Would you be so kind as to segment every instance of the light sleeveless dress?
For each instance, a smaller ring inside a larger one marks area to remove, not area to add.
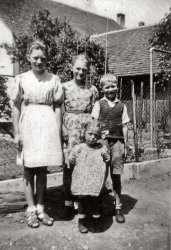
[[[23,142],[23,146],[22,155],[23,155],[21,164],[29,168],[39,167],[46,166],[57,166],[62,165],[63,161],[63,157],[61,143],[61,139],[60,130],[56,116],[52,106],[55,103],[61,105],[62,101],[62,87],[58,76],[45,72],[40,79],[35,76],[32,71],[28,71],[15,77],[14,81],[10,85],[8,89],[8,93],[12,103],[12,105],[17,104],[21,105],[21,113],[19,123],[19,129],[21,137]]]

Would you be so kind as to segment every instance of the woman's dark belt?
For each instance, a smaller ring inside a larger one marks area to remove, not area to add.
[[[28,105],[39,105],[52,106],[50,105],[52,104],[48,103],[43,102],[45,103],[32,102],[28,102],[30,103],[25,103],[26,107]]]
[[[67,110],[66,113],[72,113],[76,114],[89,113],[87,110]]]

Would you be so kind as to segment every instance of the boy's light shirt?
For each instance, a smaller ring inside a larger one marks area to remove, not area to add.
[[[100,106],[99,101],[96,101],[92,111],[91,116],[96,119],[98,119],[100,114]],[[124,105],[124,107],[122,117],[122,124],[128,123],[130,120],[128,116],[127,109],[126,105]],[[111,108],[114,107],[117,102],[121,102],[120,101],[117,97],[113,102],[109,100],[105,97],[103,97],[102,100],[106,100],[108,103],[108,104]]]

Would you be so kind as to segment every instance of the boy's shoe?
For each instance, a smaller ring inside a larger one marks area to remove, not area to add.
[[[79,219],[78,222],[78,228],[81,234],[82,233],[88,233],[88,228],[86,227],[85,218],[81,219]]]
[[[124,223],[125,222],[125,218],[123,213],[121,209],[119,209],[115,208],[115,218],[118,223]]]

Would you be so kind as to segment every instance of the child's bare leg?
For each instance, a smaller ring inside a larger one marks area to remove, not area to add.
[[[34,202],[34,174],[32,170],[32,169],[25,167],[24,168],[24,176],[23,180],[24,190],[28,206],[29,207],[33,207],[35,205]]]
[[[78,227],[80,232],[83,233],[87,233],[88,231],[88,227],[87,229],[85,218],[86,218],[88,205],[90,201],[90,197],[88,196],[81,196],[83,197],[79,197],[78,202],[79,200],[78,207]]]
[[[113,190],[115,198],[115,204],[118,205],[121,203],[120,196],[121,198],[121,175],[117,174],[112,174]]]
[[[34,173],[33,169],[32,169],[25,167],[24,168],[24,179],[23,177],[24,190],[28,206],[26,214],[27,223],[29,227],[35,228],[39,226],[39,224],[36,213],[36,208],[34,202]]]
[[[44,211],[44,195],[46,190],[47,182],[47,171],[46,167],[41,167],[43,168],[38,169],[36,176],[36,185],[37,201],[37,205],[36,209],[37,211],[37,215],[39,219],[40,220],[41,220],[43,224],[48,226],[52,226],[53,222],[53,219],[47,215]]]
[[[93,224],[95,232],[100,232],[104,231],[102,229],[102,222],[100,214],[100,198],[99,196],[97,197],[92,196],[91,199],[91,207],[93,220]]]
[[[119,174],[113,174],[111,175],[113,184],[113,189],[115,200],[115,216],[116,220],[118,223],[122,223],[126,221],[125,220],[124,213],[123,215],[121,208],[122,210],[121,197],[121,175]]]
[[[39,169],[37,173],[36,180],[36,186],[37,200],[37,204],[43,205],[44,203],[44,196],[47,184],[47,180],[46,167],[43,167]]]

